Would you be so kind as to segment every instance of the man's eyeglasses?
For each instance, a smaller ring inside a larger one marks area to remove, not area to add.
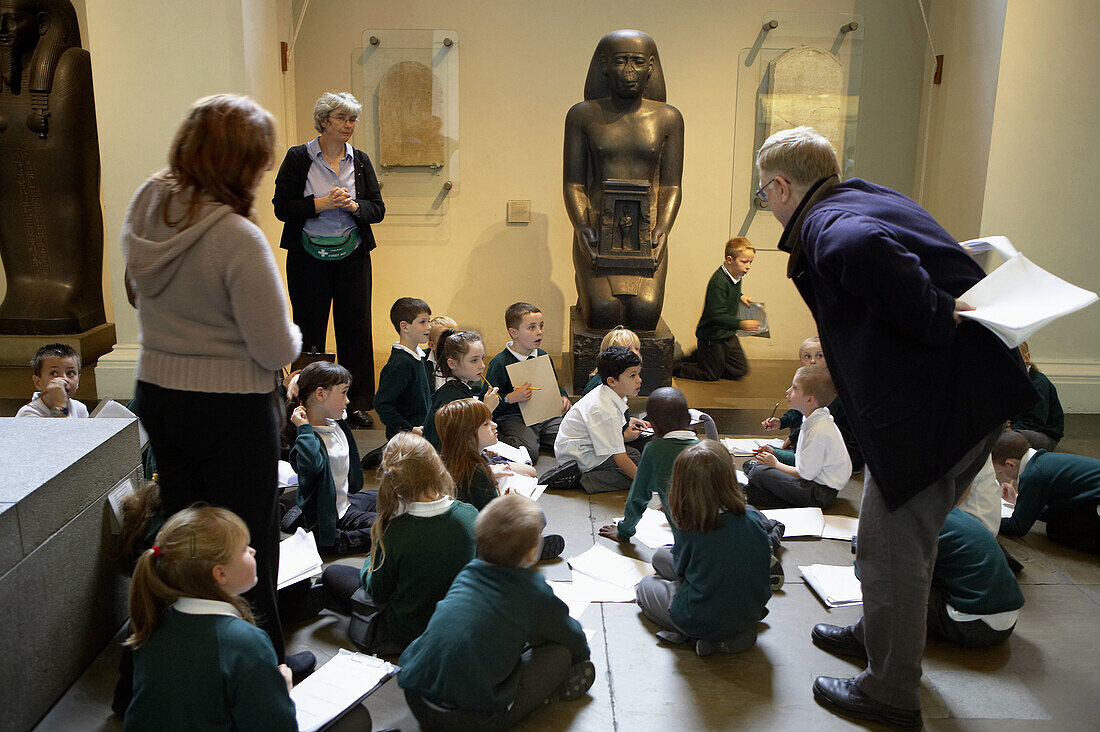
[[[774,177],[755,191],[754,197],[759,203],[767,205],[768,201],[768,197],[766,191],[767,188],[778,179],[778,177]]]

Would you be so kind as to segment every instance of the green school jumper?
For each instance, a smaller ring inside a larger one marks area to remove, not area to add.
[[[1018,584],[995,538],[983,524],[974,517],[955,506],[948,516],[939,534],[938,551],[933,572],[933,585],[941,587],[950,606],[960,612],[978,615],[990,615],[1020,609],[1025,601]]]
[[[738,317],[743,278],[736,285],[721,265],[711,277],[707,286],[703,309],[696,331],[696,338],[700,340],[723,341],[735,337],[741,321]]]
[[[624,510],[624,519],[617,524],[617,535],[620,540],[625,541],[635,534],[637,525],[653,493],[657,493],[669,523],[673,524],[672,518],[669,512],[667,497],[672,468],[676,458],[684,449],[699,441],[695,439],[680,439],[663,437],[651,440],[643,450],[636,474],[631,484]]]
[[[756,512],[737,515],[726,511],[722,516],[725,525],[706,534],[673,528],[675,540],[675,571],[683,579],[670,607],[670,615],[675,625],[692,638],[719,641],[733,637],[753,627],[761,618],[771,594],[769,575],[771,552],[770,542]]]
[[[441,450],[441,443],[435,421],[435,415],[439,408],[450,402],[467,398],[475,398],[482,399],[488,390],[484,382],[479,382],[475,387],[456,379],[451,378],[432,395],[431,404],[424,423],[424,436],[437,450]]]
[[[474,471],[470,479],[462,484],[456,483],[456,499],[471,504],[479,511],[484,508],[487,504],[499,495],[497,484],[485,471],[484,467],[479,465]]]
[[[371,572],[369,560],[364,564],[361,576],[363,587],[375,602],[384,605],[379,620],[379,637],[405,646],[422,633],[433,613],[437,602],[444,597],[455,576],[475,556],[474,524],[478,511],[471,505],[455,500],[443,514],[427,517],[402,514],[385,529],[379,549],[379,568]]]
[[[503,418],[512,416],[521,417],[520,408],[518,404],[507,403],[503,398],[514,390],[506,366],[519,362],[507,347],[499,353],[493,357],[485,373],[485,377],[492,385],[497,387],[502,399],[493,414],[494,420],[499,422]],[[551,365],[554,372],[555,380],[559,382],[559,391],[562,396],[566,396],[566,391],[562,387],[551,358]],[[546,351],[537,348],[533,357],[546,355]]]
[[[1011,425],[1014,430],[1033,430],[1046,435],[1056,441],[1060,441],[1064,435],[1064,413],[1055,387],[1045,375],[1032,365],[1027,371],[1032,384],[1040,394],[1040,401],[1026,413],[1011,419]]]
[[[298,427],[296,440],[290,454],[290,462],[299,478],[296,500],[298,506],[302,509],[305,527],[316,527],[318,546],[331,547],[335,543],[337,525],[336,488],[324,442],[309,423]],[[345,434],[349,448],[348,495],[359,493],[362,489],[364,482],[362,467],[355,439],[345,421],[340,419],[335,425]]]
[[[1093,458],[1063,453],[1054,453],[1038,450],[1028,461],[1019,477],[1018,496],[1012,517],[1001,519],[1000,533],[1009,536],[1023,536],[1030,530],[1036,520],[1044,520],[1048,512],[1066,512],[1087,506],[1095,506],[1100,500],[1100,460]]]
[[[389,359],[380,372],[379,382],[374,401],[374,407],[385,426],[387,440],[402,431],[409,431],[415,426],[423,425],[431,403],[431,390],[422,358],[418,359],[403,349],[395,346],[391,351]]]
[[[519,680],[517,669],[524,647],[555,643],[565,646],[571,653],[573,665],[590,657],[588,644],[580,624],[569,616],[565,603],[555,596],[544,578],[533,569],[497,566],[476,558],[460,572],[423,634],[408,647],[399,659],[398,686],[438,705],[448,705],[465,710],[492,712],[506,710],[515,698]]]
[[[125,730],[297,730],[294,704],[290,699],[270,640],[265,632],[235,615],[235,610],[227,603],[202,600],[207,607],[222,606],[228,614],[189,614],[170,607],[152,637],[134,651],[134,695],[125,715]]]

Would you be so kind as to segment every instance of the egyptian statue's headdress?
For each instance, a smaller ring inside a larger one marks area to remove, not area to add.
[[[28,89],[31,96],[32,111],[27,121],[28,126],[41,137],[45,138],[48,130],[49,96],[54,87],[54,75],[62,54],[71,47],[80,48],[79,27],[75,11],[70,0],[39,0],[27,3],[27,11],[46,15],[48,20],[46,32],[40,36],[31,60]]]
[[[618,30],[609,33],[601,38],[593,54],[584,88],[584,99],[589,100],[605,98],[611,95],[610,84],[602,69],[601,56],[609,55],[617,42],[627,38],[639,38],[644,42],[647,54],[653,56],[654,66],[642,95],[644,98],[660,102],[666,102],[666,90],[662,67],[655,41],[651,36],[640,31],[630,30]]]

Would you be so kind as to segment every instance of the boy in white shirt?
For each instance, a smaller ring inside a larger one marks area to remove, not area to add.
[[[746,461],[743,469],[749,479],[745,492],[748,502],[760,508],[800,507],[815,506],[825,509],[832,506],[839,491],[851,477],[852,465],[843,438],[826,406],[837,396],[828,368],[821,366],[810,366],[797,369],[787,395],[789,405],[805,415],[795,455],[795,466],[785,465],[777,459],[771,447],[760,448],[753,460]]]
[[[637,469],[640,453],[625,443],[635,441],[645,424],[639,419],[626,417],[628,397],[637,395],[641,386],[641,359],[636,353],[623,346],[612,346],[598,355],[597,368],[602,384],[580,399],[561,420],[554,446],[555,455],[560,463],[574,459],[582,473],[580,483],[588,494],[629,489]]]
[[[36,391],[31,401],[18,410],[16,417],[42,417],[87,418],[89,413],[85,405],[71,397],[79,387],[81,365],[79,355],[71,346],[58,343],[43,346],[37,350],[30,364],[33,370],[32,379]]]

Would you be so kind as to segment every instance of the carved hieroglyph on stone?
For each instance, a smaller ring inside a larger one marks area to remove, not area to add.
[[[434,108],[433,85],[433,73],[429,67],[413,60],[394,64],[384,73],[378,89],[378,108],[380,148],[379,159],[382,168],[405,167],[422,167],[441,168],[444,163],[444,140],[441,133],[442,123],[440,111]]]
[[[830,140],[836,150],[843,150],[843,134],[845,114],[844,71],[839,59],[835,54],[817,48],[804,46],[787,51],[770,63],[768,71],[768,93],[764,100],[765,126],[764,139],[777,132],[802,125],[812,126]]]

